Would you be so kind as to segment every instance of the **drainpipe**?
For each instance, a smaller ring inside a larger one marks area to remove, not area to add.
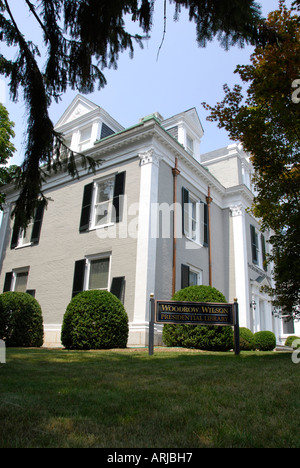
[[[173,209],[174,207],[173,216],[173,256],[172,279],[172,297],[175,293],[176,289],[176,246],[177,238],[176,240],[177,224],[177,177],[180,173],[179,169],[178,168],[178,159],[176,156],[175,161],[175,166],[172,170],[173,178]]]
[[[210,187],[208,187],[208,194],[206,198],[206,202],[208,207],[208,242],[209,262],[209,285],[212,286],[212,268],[211,249],[211,231],[210,212],[210,205],[213,199],[211,198],[210,193]]]

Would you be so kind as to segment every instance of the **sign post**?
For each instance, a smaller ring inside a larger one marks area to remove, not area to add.
[[[236,355],[240,354],[239,331],[238,303],[236,298],[233,303],[211,303],[167,301],[154,300],[154,294],[150,294],[150,301],[149,324],[149,355],[152,355],[154,351],[154,323],[161,323],[201,325],[234,326],[234,350]]]
[[[149,355],[153,355],[154,351],[154,328],[155,310],[155,306],[154,295],[152,292],[150,295],[149,315],[149,335],[148,339],[149,339],[148,353]]]
[[[239,309],[237,300],[235,297],[234,302],[234,345],[235,355],[239,355],[240,353],[240,347],[239,328]]]

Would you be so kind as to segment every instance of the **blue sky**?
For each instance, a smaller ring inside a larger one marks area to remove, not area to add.
[[[200,104],[204,101],[213,105],[224,97],[223,86],[226,82],[230,87],[239,82],[239,77],[233,73],[237,64],[248,64],[253,47],[238,48],[233,46],[229,51],[223,50],[217,41],[211,43],[205,48],[199,48],[196,42],[196,33],[195,24],[189,22],[187,12],[182,10],[179,21],[175,23],[173,19],[174,7],[167,2],[167,26],[164,41],[157,61],[157,54],[162,39],[164,26],[163,17],[163,0],[156,0],[154,22],[150,40],[146,41],[142,51],[137,44],[133,60],[126,51],[120,57],[117,70],[103,70],[107,80],[106,88],[85,96],[103,108],[125,128],[135,124],[142,117],[158,111],[165,119],[195,106],[205,131],[200,150],[204,153],[228,145],[230,141],[226,132],[218,128],[216,124],[206,121],[207,113]],[[8,109],[11,120],[15,122],[16,137],[14,141],[17,151],[11,163],[20,164],[23,159],[23,151],[22,140],[26,125],[25,109],[21,99],[16,105],[10,102],[5,82],[0,81],[0,99]],[[74,91],[67,91],[58,104],[52,103],[50,110],[50,117],[55,124],[78,93]],[[38,33],[38,28],[27,13],[16,11],[20,27],[27,37],[35,41]],[[264,16],[278,7],[278,0],[258,0]],[[24,2],[14,0],[16,7]],[[137,24],[133,30],[139,33]],[[286,1],[288,6],[292,1]]]

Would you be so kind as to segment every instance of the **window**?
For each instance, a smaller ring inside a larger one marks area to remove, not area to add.
[[[200,244],[207,246],[208,244],[208,212],[207,205],[189,193],[189,191],[183,187],[182,190],[182,201],[183,231],[184,235],[190,239]]]
[[[125,294],[125,277],[115,277],[111,279],[111,254],[104,254],[96,256],[89,257],[75,262],[73,282],[73,286],[72,297],[85,290],[92,290],[96,289],[103,290],[109,290],[123,302]]]
[[[88,289],[103,289],[107,290],[108,288],[109,270],[110,258],[103,258],[101,259],[92,260],[88,263],[89,267],[89,272]]]
[[[193,270],[190,266],[189,275],[189,285],[191,286],[198,285],[202,284],[202,272],[199,270]]]
[[[261,268],[263,268],[266,272],[267,270],[266,259],[266,247],[265,238],[263,234],[260,234],[258,230],[252,225],[250,225],[251,246],[252,256],[252,262]]]
[[[79,146],[79,151],[82,151],[90,147],[91,136],[92,128],[90,127],[86,127],[88,128],[83,129],[80,131]]]
[[[95,198],[93,210],[94,211],[92,223],[92,227],[96,227],[111,224],[113,221],[113,205],[114,183],[114,177],[112,177],[100,181],[100,182],[95,184],[95,189],[94,198]]]
[[[41,202],[35,211],[35,214],[33,218],[29,223],[26,230],[16,228],[14,225],[12,236],[11,243],[11,249],[38,244],[39,242],[44,211],[44,206]]]
[[[188,135],[186,137],[186,146],[187,152],[191,155],[195,154],[194,153],[194,142],[192,138]]]
[[[14,270],[12,271],[7,273],[6,272],[3,292],[13,291],[20,292],[27,292],[27,285],[29,273],[29,268],[23,268],[21,269]]]
[[[31,245],[31,238],[34,221],[31,219],[26,229],[27,230],[21,229],[19,232],[18,245],[16,246],[20,247],[24,246]]]
[[[181,289],[185,288],[189,286],[200,285],[202,284],[202,271],[199,269],[186,265],[182,264],[181,267]]]
[[[84,188],[81,214],[79,230],[81,233],[93,229],[109,225],[114,222],[119,223],[122,219],[123,203],[123,199],[125,187],[125,172],[121,172],[113,176],[107,177],[97,181],[87,184]]]
[[[14,275],[14,286],[13,290],[17,292],[26,292],[27,287],[28,275],[28,271],[25,271],[21,272],[15,272]]]

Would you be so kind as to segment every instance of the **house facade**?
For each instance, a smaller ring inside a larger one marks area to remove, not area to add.
[[[240,326],[249,327],[252,331],[271,330],[276,334],[278,343],[284,340],[286,334],[292,334],[274,314],[269,296],[261,292],[261,285],[272,284],[270,267],[266,268],[264,261],[268,248],[268,233],[261,233],[259,223],[246,211],[253,199],[253,188],[251,184],[252,167],[248,156],[238,144],[201,155],[202,125],[194,108],[167,119],[156,113],[145,117],[132,127],[124,128],[101,108],[79,94],[61,117],[56,127],[72,150],[80,152],[101,161],[95,174],[79,168],[80,179],[73,179],[64,172],[51,175],[43,187],[43,193],[49,200],[46,209],[38,208],[25,233],[15,230],[11,212],[18,195],[12,186],[4,187],[7,195],[0,233],[1,265],[0,281],[4,290],[26,291],[34,295],[40,304],[43,312],[45,346],[60,346],[61,325],[66,308],[72,297],[81,291],[89,289],[105,289],[111,291],[123,302],[129,318],[129,335],[128,346],[144,346],[148,344],[149,300],[151,292],[159,300],[169,300],[175,291],[192,284],[209,284],[222,291],[229,303],[238,298],[240,314]],[[161,344],[161,325],[155,326],[155,344]]]

